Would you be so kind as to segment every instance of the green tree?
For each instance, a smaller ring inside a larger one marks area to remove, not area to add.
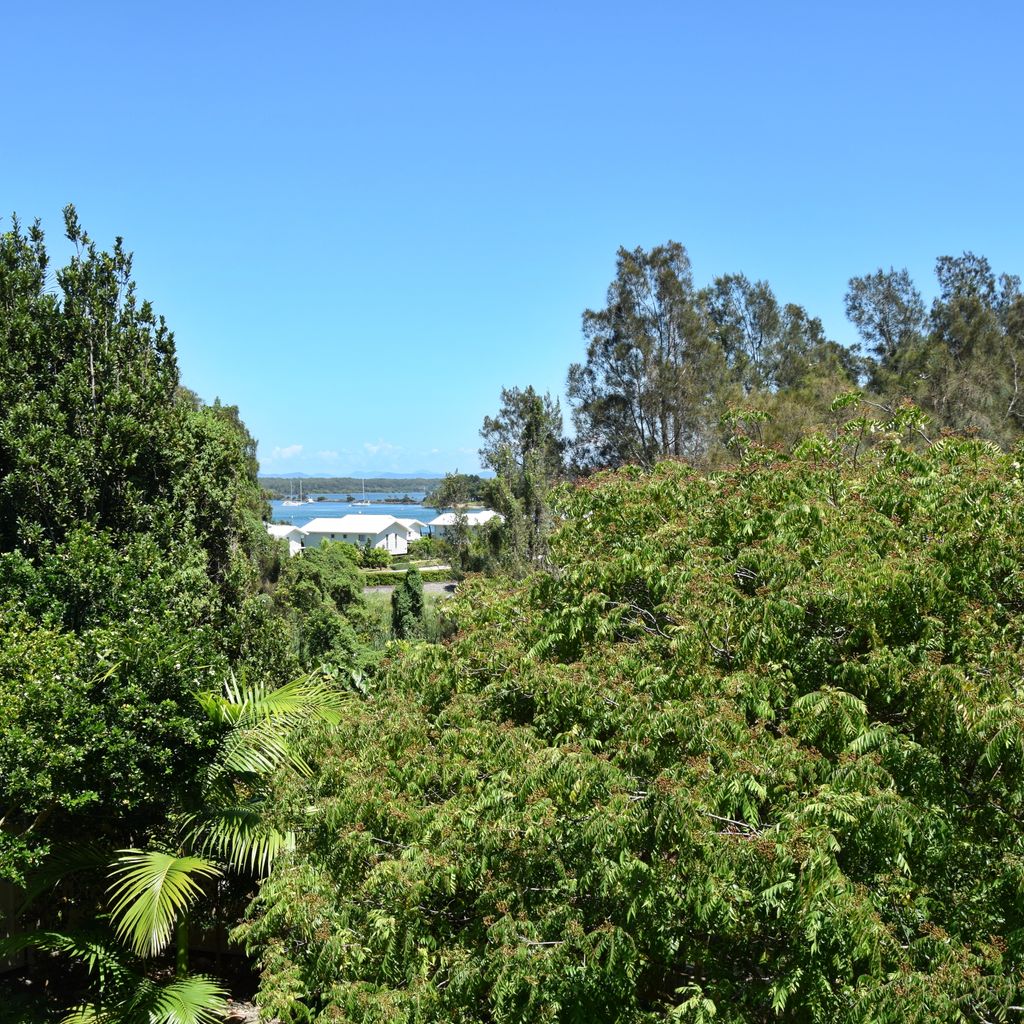
[[[38,223],[25,235],[16,218],[0,239],[0,385],[8,399],[0,415],[0,551],[62,540],[69,530],[83,522],[117,531],[137,529],[162,496],[171,472],[177,411],[178,374],[171,332],[147,302],[138,302],[131,276],[132,259],[118,238],[111,252],[100,252],[81,227],[72,206],[65,209],[66,235],[76,248],[69,265],[56,271],[57,293],[47,290],[48,259]]]
[[[878,271],[873,275],[851,279],[846,310],[872,351],[871,388],[891,411],[908,396],[931,414],[937,427],[960,432],[975,431],[1007,448],[1016,441],[1024,424],[1019,396],[1024,353],[1024,300],[1018,278],[1007,275],[997,277],[986,259],[967,252],[959,257],[940,256],[936,264],[939,293],[926,317],[923,301],[905,271]]]
[[[256,476],[255,442],[231,405],[206,405],[179,384],[172,334],[148,303],[136,299],[129,254],[119,240],[105,253],[87,236],[70,206],[64,224],[74,252],[67,266],[51,270],[39,225],[24,232],[16,218],[0,238],[0,388],[6,400],[0,406],[0,828],[0,878],[19,884],[57,868],[62,843],[86,835],[106,853],[166,839],[183,808],[194,805],[201,781],[216,756],[218,731],[195,698],[232,670],[258,688],[293,676],[297,668],[290,629],[265,593],[265,572],[278,556],[261,523],[266,508]],[[82,883],[36,904],[39,918],[97,919],[105,911],[95,886]],[[185,998],[186,986],[161,994],[148,982],[137,989],[123,1012],[160,1015],[161,1000]],[[209,984],[189,990],[200,1001],[214,998]]]
[[[609,466],[630,462],[648,465],[661,457],[700,457],[706,450],[710,427],[717,418],[714,393],[724,367],[720,348],[709,344],[695,296],[689,258],[683,245],[673,242],[649,250],[618,250],[615,279],[609,287],[605,309],[583,313],[583,332],[587,342],[586,362],[569,367],[567,390],[576,432],[574,459],[582,467]]]
[[[1021,310],[1024,306],[1019,278],[1003,275],[998,281],[987,260],[967,252],[961,257],[940,257],[935,268],[941,292],[931,308],[929,349],[926,370],[928,384],[924,404],[936,414],[940,422],[955,429],[974,429],[1008,447],[1019,436],[1024,418],[1024,410],[1018,397],[1024,360],[1024,334],[1021,330]]]
[[[566,442],[563,433],[560,404],[548,394],[541,396],[532,387],[501,389],[501,410],[496,417],[486,416],[480,433],[484,443],[480,451],[481,461],[495,472],[496,478],[489,488],[490,504],[504,519],[495,533],[499,548],[498,555],[506,566],[536,568],[546,555],[546,542],[552,526],[548,501],[551,488],[564,475]]]
[[[890,268],[887,272],[880,268],[872,274],[851,278],[845,298],[846,315],[857,328],[873,361],[871,365],[871,385],[878,393],[889,394],[895,385],[899,387],[904,365],[920,352],[924,340],[926,321],[925,305],[907,270]]]
[[[397,639],[411,639],[423,636],[424,611],[423,582],[420,574],[414,567],[407,570],[392,592],[391,606],[392,610],[392,632]]]
[[[425,502],[440,513],[446,510],[452,511],[453,523],[444,530],[444,543],[449,560],[456,571],[465,571],[470,565],[470,546],[471,540],[468,522],[465,512],[466,507],[473,498],[474,489],[473,478],[457,472],[446,475]]]
[[[851,423],[832,435],[811,434],[789,454],[749,445],[739,467],[708,476],[676,462],[604,475],[558,498],[565,525],[552,541],[553,572],[515,584],[477,579],[455,600],[461,631],[444,645],[418,646],[405,655],[330,735],[310,740],[318,777],[285,783],[275,804],[278,829],[296,828],[296,853],[271,871],[239,932],[261,966],[261,1006],[287,1021],[535,1022],[780,1021],[852,1024],[905,1021],[1010,1019],[1024,986],[1023,834],[1017,820],[1024,802],[1024,716],[1015,637],[1024,625],[1020,595],[1022,451],[1003,456],[991,443],[949,438],[925,447],[909,435],[920,414],[902,413],[892,422]],[[878,440],[864,453],[862,428]]]
[[[751,283],[743,274],[731,274],[718,277],[702,296],[708,319],[725,359],[730,376],[742,395],[769,390],[777,386],[779,351],[783,330],[783,316],[776,297],[766,281]]]

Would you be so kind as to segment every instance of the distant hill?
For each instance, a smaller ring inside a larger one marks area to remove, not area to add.
[[[384,475],[372,478],[311,476],[306,474],[261,475],[258,480],[266,490],[274,494],[287,495],[295,488],[295,481],[301,480],[305,494],[334,493],[361,495],[364,485],[367,493],[415,492],[428,492],[435,487],[441,476],[412,476]]]
[[[378,472],[372,479],[376,483],[384,480],[404,482],[410,480],[422,481],[443,479],[444,474],[436,472],[415,470],[403,472]],[[292,473],[260,474],[258,479],[265,480],[296,480],[300,479],[321,481],[326,480],[355,480],[359,483],[365,478],[361,475],[348,477],[335,477],[324,474],[312,474],[300,472]],[[368,485],[371,481],[371,477],[368,473],[365,477]]]

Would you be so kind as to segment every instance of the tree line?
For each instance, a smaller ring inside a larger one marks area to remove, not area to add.
[[[1024,364],[1024,299],[1019,276],[996,273],[986,259],[970,253],[936,260],[937,293],[929,308],[907,270],[881,269],[849,279],[844,307],[862,342],[849,348],[830,339],[820,319],[799,305],[780,301],[767,281],[752,281],[742,274],[723,274],[704,287],[696,286],[686,248],[671,241],[648,250],[620,248],[604,308],[582,313],[585,358],[568,368],[566,390],[573,435],[567,436],[559,401],[530,387],[503,389],[499,413],[483,422],[481,461],[496,474],[487,498],[507,519],[502,531],[495,525],[488,551],[478,550],[474,563],[532,566],[542,559],[550,520],[544,500],[554,483],[629,464],[651,466],[663,459],[678,459],[708,470],[734,463],[739,442],[749,438],[784,451],[811,431],[851,416],[837,397],[854,392],[880,416],[892,416],[909,402],[928,416],[931,432],[971,433],[1009,448],[1024,429],[1024,407],[1020,394]]]

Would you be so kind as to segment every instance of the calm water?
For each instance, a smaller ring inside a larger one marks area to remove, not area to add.
[[[373,493],[368,492],[366,496],[371,505],[355,505],[345,501],[346,494],[324,494],[326,500],[295,506],[284,506],[281,500],[271,500],[272,521],[289,523],[301,527],[315,518],[338,518],[350,514],[380,514],[391,515],[397,518],[410,518],[428,522],[437,516],[436,510],[426,507],[419,503],[426,494],[422,492]],[[401,498],[407,495],[415,500],[415,504],[383,503],[384,498]],[[319,497],[318,493],[314,492],[312,497]]]

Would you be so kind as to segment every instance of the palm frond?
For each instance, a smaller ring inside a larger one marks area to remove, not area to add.
[[[215,767],[210,774],[210,783],[214,782],[217,776],[224,773],[237,773],[245,775],[267,775],[285,765],[290,765],[301,774],[309,775],[309,767],[293,748],[288,733],[280,723],[267,723],[249,728],[236,727],[225,736],[220,754]]]
[[[100,871],[108,865],[110,860],[110,848],[88,843],[78,844],[60,843],[53,846],[45,861],[28,879],[24,891],[24,900],[15,913],[21,914],[39,897],[53,888],[66,878],[77,873],[91,870]]]
[[[197,975],[177,979],[165,985],[159,985],[144,977],[136,977],[134,985],[100,1003],[84,1003],[75,1007],[64,1016],[60,1024],[221,1024],[227,1005],[227,992],[216,980],[205,976]]]
[[[140,988],[127,1009],[126,1017],[141,1024],[222,1024],[228,992],[215,979],[200,975],[190,975],[160,986],[150,982]]]
[[[87,931],[77,932],[60,932],[47,930],[27,933],[0,940],[0,957],[11,955],[27,948],[32,948],[61,954],[84,965],[89,974],[96,977],[99,990],[104,992],[121,987],[136,977],[124,958],[125,954],[113,945],[107,933]]]
[[[222,872],[208,861],[195,857],[176,857],[156,851],[122,850],[111,873],[112,883],[108,890],[112,901],[112,916],[117,936],[139,956],[156,955],[170,942],[176,920],[195,902],[202,891],[196,879],[219,876]]]
[[[232,674],[225,683],[225,692],[223,696],[211,693],[200,694],[200,700],[210,716],[222,724],[237,724],[245,728],[269,720],[292,726],[314,718],[332,724],[339,722],[348,696],[327,683],[314,681],[308,674],[274,689],[269,689],[262,684],[245,684],[244,676],[240,679]]]
[[[72,1008],[61,1020],[61,1024],[105,1024],[113,1019],[115,1015],[115,1010],[103,1010],[95,1003],[82,1003]]]
[[[211,808],[200,814],[191,815],[186,821],[188,843],[204,855],[223,862],[238,871],[246,871],[261,877],[267,874],[274,860],[282,853],[294,848],[294,832],[284,833],[266,824],[264,808],[258,804],[240,804]]]
[[[286,765],[303,775],[310,775],[310,768],[294,749],[294,734],[303,726],[315,720],[336,725],[349,696],[326,682],[314,681],[306,675],[271,691],[261,684],[246,684],[243,677],[231,675],[226,682],[224,695],[207,692],[198,697],[212,722],[229,727],[224,739],[220,756],[207,772],[207,786],[215,786],[224,774],[266,775]]]

